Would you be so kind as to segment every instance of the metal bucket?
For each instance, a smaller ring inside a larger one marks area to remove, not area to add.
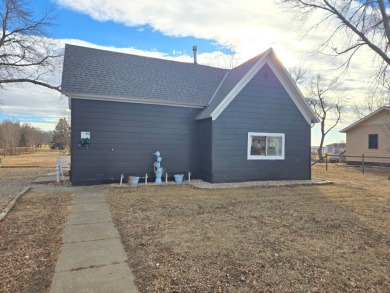
[[[134,176],[130,176],[130,180],[128,181],[130,181],[130,185],[138,185],[140,177]]]
[[[176,174],[175,176],[174,174],[175,182],[178,183],[182,183],[183,181],[184,174]]]

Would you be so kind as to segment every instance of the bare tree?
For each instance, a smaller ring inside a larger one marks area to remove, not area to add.
[[[321,33],[330,28],[330,32],[325,41],[319,45],[318,51],[333,56],[345,56],[343,64],[339,67],[348,70],[349,65],[356,52],[365,47],[372,51],[377,58],[376,79],[380,84],[390,87],[389,77],[390,73],[390,4],[389,0],[364,0],[360,1],[350,0],[278,0],[288,9],[294,12],[294,16],[301,21],[304,22],[311,17],[317,22],[306,31],[307,34],[321,27]],[[344,40],[342,43],[340,39]]]
[[[28,83],[43,86],[60,92],[60,86],[52,84],[53,73],[58,70],[63,52],[57,52],[53,43],[48,37],[48,28],[53,24],[52,10],[47,10],[39,17],[35,17],[32,11],[27,8],[28,2],[23,0],[1,0],[0,9],[0,86],[5,84],[16,83]]]
[[[20,137],[20,123],[18,122],[14,122],[8,120],[4,121],[0,124],[0,145],[5,148],[9,148],[11,149],[17,147],[19,143]]]
[[[306,80],[307,70],[304,66],[296,66],[292,67],[287,69],[289,70],[287,70],[290,75],[291,79],[298,85],[299,85],[303,84]]]
[[[45,145],[50,146],[52,139],[53,135],[53,131],[46,131],[38,130],[36,133],[34,140],[36,146],[41,146]]]
[[[320,144],[318,150],[319,158],[322,158],[322,150],[326,136],[330,131],[336,127],[340,120],[343,107],[341,103],[341,99],[338,97],[336,97],[336,91],[339,86],[337,80],[326,81],[324,77],[318,74],[311,79],[306,99],[316,113],[320,120],[321,137]]]
[[[227,69],[231,69],[235,68],[238,64],[240,59],[239,53],[235,52],[237,51],[232,51],[229,53],[224,55],[224,62],[225,60],[224,68]]]
[[[375,89],[370,89],[366,96],[365,97],[363,102],[355,104],[352,108],[355,115],[360,119],[366,116],[380,108],[384,106],[390,106],[390,91],[389,91],[385,88],[373,88]]]
[[[10,151],[16,147],[31,147],[41,145],[50,145],[53,135],[52,131],[45,131],[32,126],[27,123],[14,122],[9,120],[7,120],[0,123],[0,147],[10,149]]]

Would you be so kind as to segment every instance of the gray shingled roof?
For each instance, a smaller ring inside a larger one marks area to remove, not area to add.
[[[139,56],[71,45],[66,44],[61,89],[64,95],[73,96],[81,95],[130,99],[140,99],[146,102],[164,102],[202,106],[206,107],[228,70],[190,63],[186,63]]]
[[[204,119],[209,117],[240,82],[263,57],[267,57],[272,50],[270,49],[235,68],[230,70],[201,65],[140,56],[90,48],[71,45],[66,44],[62,80],[62,93],[70,97],[124,101],[146,103],[166,104],[199,107],[206,108],[197,115],[196,119]],[[310,117],[316,117],[307,104],[301,106],[303,112],[309,112]],[[298,89],[298,99],[303,99]]]
[[[224,99],[229,93],[237,84],[241,80],[263,55],[266,52],[256,56],[237,67],[236,67],[228,72],[226,78],[222,82],[222,83],[207,107],[203,111],[197,115],[195,119],[201,120],[202,119],[209,118],[211,114]]]

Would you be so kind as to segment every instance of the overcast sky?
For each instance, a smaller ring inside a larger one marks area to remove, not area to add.
[[[56,24],[50,32],[53,39],[57,40],[60,47],[68,43],[162,58],[192,62],[192,45],[198,45],[198,63],[226,68],[229,63],[229,54],[235,53],[235,63],[239,64],[272,46],[286,68],[302,65],[309,69],[313,74],[320,73],[330,77],[338,72],[328,71],[342,61],[312,54],[312,50],[331,32],[331,28],[321,28],[302,39],[305,28],[299,23],[293,21],[293,15],[287,12],[273,0],[228,0],[211,2],[207,0],[188,1],[178,0],[157,1],[153,0],[59,0],[55,2],[48,0],[33,0],[31,6],[38,15],[45,7],[56,5]],[[0,101],[3,105],[0,120],[9,119],[26,122],[43,129],[53,129],[59,117],[65,114],[67,107],[67,100],[54,91],[30,85],[20,86],[8,86],[0,92]],[[373,56],[368,52],[361,52],[355,59],[349,71],[342,79],[342,95],[346,104],[350,105],[364,97],[372,74]],[[352,123],[357,118],[350,114],[345,114],[341,124],[328,136],[327,143],[339,142],[345,140],[344,134],[339,134],[339,130]],[[319,145],[319,131],[316,127],[312,133],[312,145]],[[60,81],[60,73],[52,79]],[[312,19],[307,24],[308,28],[315,19]]]

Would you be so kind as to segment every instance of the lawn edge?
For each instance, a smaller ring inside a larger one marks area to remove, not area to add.
[[[16,203],[18,199],[28,191],[31,187],[31,185],[27,187],[22,191],[15,196],[2,212],[0,215],[0,221],[4,219]]]

